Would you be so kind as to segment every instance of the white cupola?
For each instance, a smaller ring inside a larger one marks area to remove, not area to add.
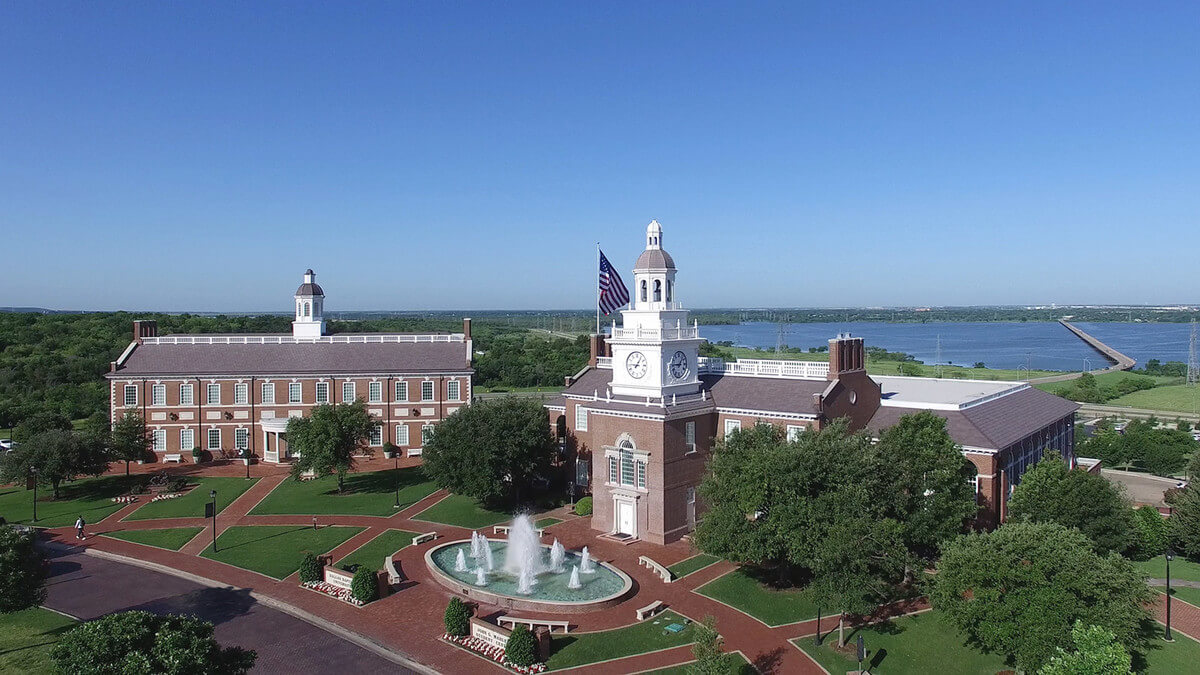
[[[323,318],[323,310],[324,294],[322,289],[315,281],[315,272],[311,269],[307,269],[303,277],[303,281],[294,294],[295,304],[295,317],[293,323],[293,338],[318,338],[325,334],[325,324]]]
[[[662,227],[655,219],[647,226],[646,239],[646,248],[637,260],[634,270],[635,286],[633,308],[637,310],[665,310],[678,309],[680,305],[675,298],[675,282],[676,268],[673,259],[662,247]]]

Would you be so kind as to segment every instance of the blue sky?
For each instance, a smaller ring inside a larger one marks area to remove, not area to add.
[[[0,234],[4,243],[0,304],[93,309],[286,311],[303,268],[316,268],[331,309],[586,308],[594,301],[596,240],[627,279],[651,217],[664,224],[664,243],[680,265],[679,298],[691,307],[1200,302],[1195,250],[1200,246],[1200,3],[562,3],[9,3],[0,4]]]

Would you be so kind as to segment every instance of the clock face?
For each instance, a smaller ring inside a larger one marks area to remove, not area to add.
[[[682,380],[688,375],[688,360],[686,354],[681,351],[676,351],[668,364],[670,375],[677,380]]]
[[[640,379],[646,374],[648,365],[646,357],[640,352],[633,352],[627,357],[626,364],[627,371],[634,379]]]

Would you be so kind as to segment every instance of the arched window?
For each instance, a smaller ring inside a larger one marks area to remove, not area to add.
[[[661,280],[654,280],[654,302],[662,302],[662,284]]]
[[[303,306],[303,316],[307,318],[310,314],[310,303],[306,302],[305,302]]]
[[[666,289],[666,302],[672,302],[673,290],[673,282],[668,279]]]
[[[642,280],[640,286],[640,300],[644,303],[647,299],[647,282],[644,280]]]
[[[630,486],[634,485],[635,477],[635,464],[632,453],[626,449],[620,450],[620,484]]]

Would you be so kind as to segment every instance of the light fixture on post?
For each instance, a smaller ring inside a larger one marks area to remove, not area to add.
[[[1169,642],[1173,642],[1171,630],[1171,607],[1172,603],[1170,583],[1170,562],[1175,558],[1175,552],[1172,548],[1168,547],[1164,555],[1166,562],[1166,606],[1165,641]]]

